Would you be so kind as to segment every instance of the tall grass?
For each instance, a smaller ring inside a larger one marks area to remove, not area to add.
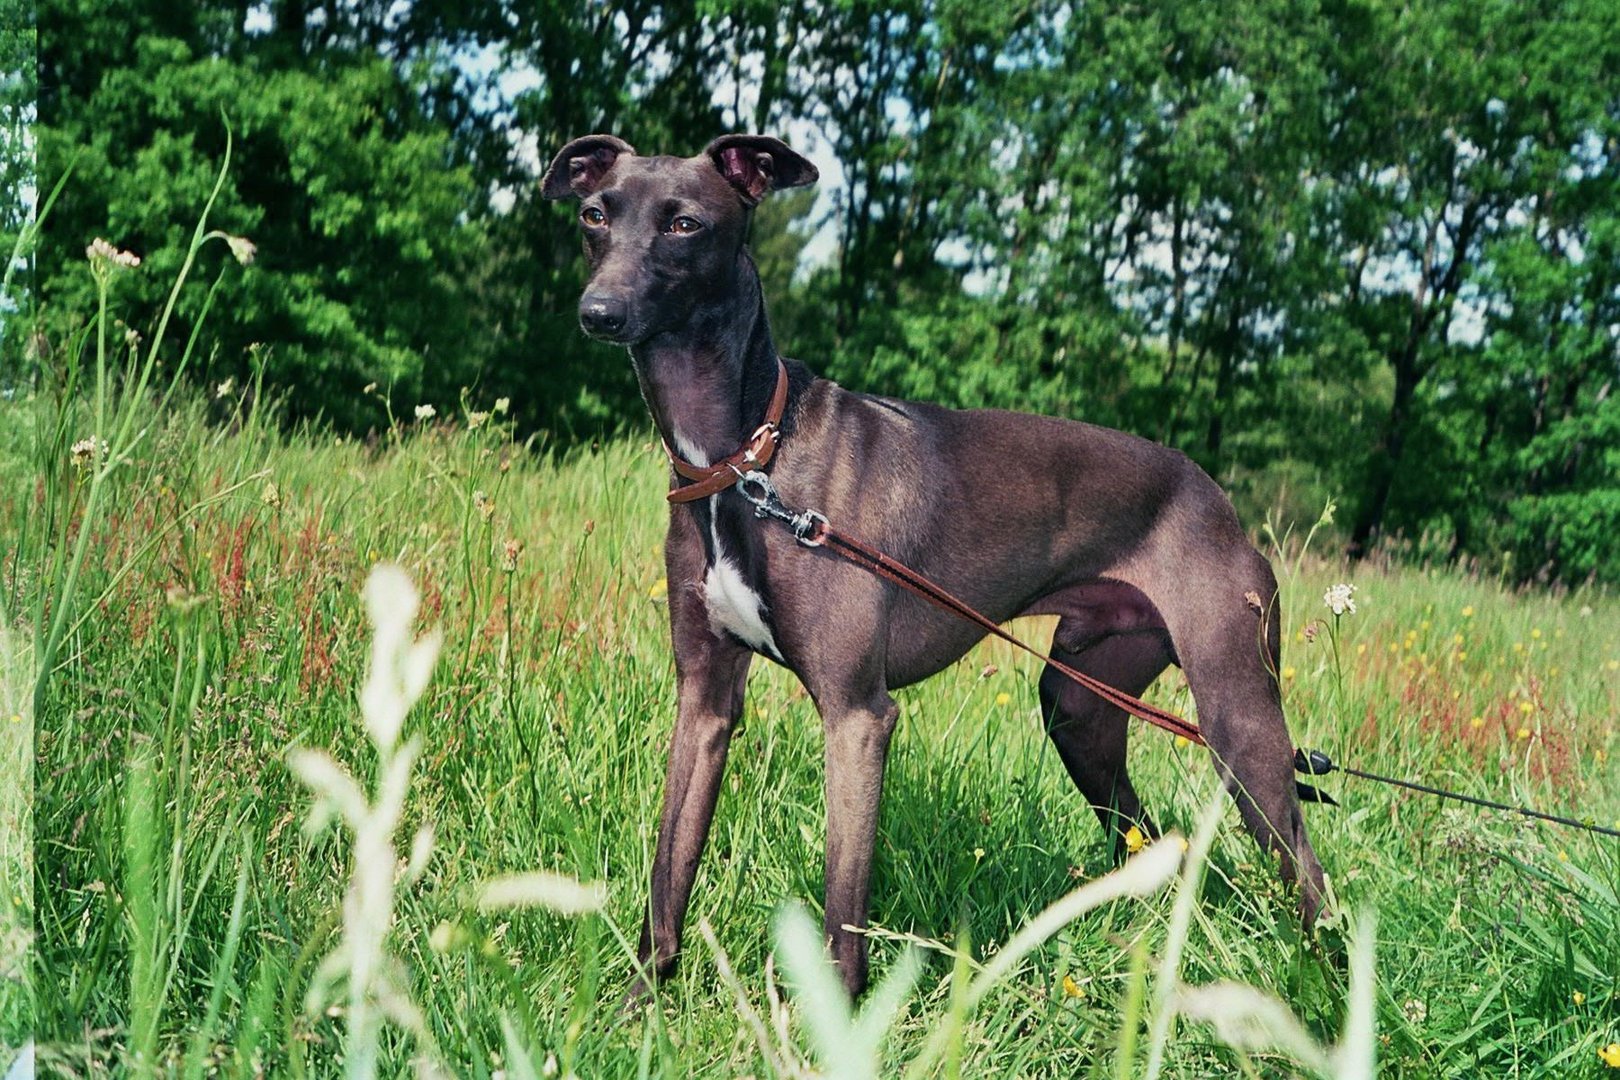
[[[875,992],[857,1011],[819,970],[819,940],[783,902],[816,903],[823,838],[820,729],[810,701],[785,672],[760,662],[701,875],[683,973],[640,1013],[617,1008],[631,979],[674,697],[659,543],[663,471],[651,441],[625,440],[561,454],[518,440],[498,409],[471,393],[419,421],[412,406],[372,443],[277,424],[269,387],[180,390],[168,377],[196,347],[118,346],[103,307],[59,366],[61,382],[40,398],[0,403],[0,519],[20,524],[0,552],[0,678],[9,762],[36,762],[33,868],[26,867],[27,800],[3,803],[9,889],[31,876],[34,1002],[30,1022],[20,970],[7,968],[6,1045],[37,1035],[41,1067],[74,1074],[371,1075],[418,1067],[458,1076],[844,1075],[1165,1077],[1371,1074],[1410,1076],[1596,1076],[1620,1022],[1620,845],[1345,781],[1342,810],[1307,809],[1346,920],[1304,939],[1274,871],[1240,830],[1203,753],[1144,732],[1132,741],[1132,770],[1158,820],[1192,830],[1190,852],[1160,844],[1110,879],[1106,844],[1039,732],[1031,662],[989,644],[931,683],[902,693],[873,884]],[[1364,564],[1353,571],[1358,610],[1317,635],[1325,589],[1353,572],[1303,551],[1278,523],[1284,692],[1297,741],[1361,767],[1606,821],[1620,818],[1614,719],[1620,699],[1620,606],[1608,595],[1522,593],[1456,570]],[[417,608],[372,639],[361,585],[379,561],[409,573]],[[1176,876],[1092,906],[1158,858]],[[1191,707],[1174,671],[1151,692],[1166,707]],[[305,829],[312,788],[342,828]],[[440,635],[434,664],[416,651],[418,624]],[[207,292],[182,278],[174,292],[206,308]],[[373,686],[383,664],[395,664],[386,703]]]

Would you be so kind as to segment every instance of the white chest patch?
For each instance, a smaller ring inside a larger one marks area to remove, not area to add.
[[[765,622],[763,600],[743,579],[737,564],[725,554],[713,522],[715,496],[710,498],[711,534],[715,561],[709,568],[704,581],[705,599],[711,629],[717,634],[728,631],[753,648],[777,659],[782,659],[769,627]]]

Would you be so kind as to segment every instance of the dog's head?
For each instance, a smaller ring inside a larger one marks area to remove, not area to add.
[[[571,141],[557,153],[540,184],[545,199],[579,198],[579,221],[592,274],[580,302],[580,324],[587,334],[616,344],[633,345],[686,320],[711,296],[725,294],[735,280],[737,257],[745,239],[750,211],[772,190],[812,184],[819,176],[816,167],[776,138],[752,135],[720,136],[696,157],[638,156],[630,145],[611,135],[590,135]]]

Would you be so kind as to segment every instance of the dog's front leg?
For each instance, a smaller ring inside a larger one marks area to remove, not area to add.
[[[746,679],[752,652],[728,637],[714,634],[708,625],[701,589],[689,574],[680,574],[679,557],[668,558],[672,628],[677,674],[677,715],[668,758],[664,799],[652,868],[649,908],[644,920],[637,953],[644,973],[658,980],[670,976],[676,968],[687,910],[697,870],[712,821],[732,734],[743,710]],[[649,988],[638,979],[635,995],[644,994]]]
[[[886,691],[870,703],[836,708],[823,707],[825,731],[827,838],[825,873],[825,930],[844,985],[853,998],[864,990],[867,980],[868,949],[866,937],[845,927],[866,928],[875,837],[888,748],[899,710]]]

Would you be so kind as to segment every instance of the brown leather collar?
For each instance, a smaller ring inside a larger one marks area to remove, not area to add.
[[[785,366],[778,357],[777,382],[763,421],[740,449],[721,461],[708,466],[696,466],[680,458],[665,441],[664,449],[676,473],[693,483],[673,488],[666,497],[671,503],[685,503],[712,495],[732,486],[743,473],[764,467],[773,456],[780,438],[780,422],[784,414],[788,398],[789,376]]]

